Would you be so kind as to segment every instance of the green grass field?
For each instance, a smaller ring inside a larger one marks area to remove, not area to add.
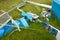
[[[2,39],[1,37],[0,40],[9,40],[7,39],[12,40],[56,40],[54,36],[50,33],[49,34],[48,30],[45,29],[41,24],[36,22],[37,23],[29,23],[30,27],[31,28],[25,29],[21,28],[21,32],[15,31],[17,32],[14,32],[9,38],[8,35],[10,34],[5,35]],[[24,1],[18,0],[0,0],[0,10],[2,10],[8,11],[8,10],[21,3],[22,2]],[[36,6],[31,4],[26,4],[25,6],[20,9],[22,9],[27,12],[31,12],[36,14],[40,16],[41,11],[41,10],[43,7]],[[60,29],[60,21],[58,20],[57,19],[55,15],[53,14],[52,13],[52,18],[50,20],[50,24],[59,29]],[[10,16],[14,17],[12,18],[14,19],[16,19],[14,20],[18,19],[22,17],[21,14],[21,12],[20,12],[16,9],[14,10],[11,12],[10,11]],[[52,0],[32,0],[32,1],[40,3],[42,3],[51,5],[52,4]],[[44,20],[42,19],[44,18],[40,17],[40,20]],[[0,11],[0,15],[2,12]],[[47,11],[47,8],[46,9]]]

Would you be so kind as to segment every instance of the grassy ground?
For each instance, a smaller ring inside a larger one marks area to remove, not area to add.
[[[21,29],[21,32],[16,32],[12,35],[9,37],[8,36],[9,34],[4,36],[3,38],[0,38],[0,40],[9,40],[7,39],[14,40],[55,40],[55,38],[56,37],[52,36],[52,34],[48,32],[49,31],[44,28],[44,26],[43,28],[41,24],[36,22],[37,23],[29,23],[30,27],[31,28],[25,29]],[[0,10],[2,10],[2,9],[6,11],[8,11],[8,10],[22,2],[21,0],[2,0],[4,1],[0,0]],[[39,7],[31,4],[27,4],[22,8],[20,8],[27,12],[31,12],[36,14],[39,15],[41,20],[43,20],[41,16],[40,17],[41,9],[44,7]],[[52,18],[50,20],[50,24],[54,26],[59,29],[60,29],[59,27],[60,27],[59,23],[60,25],[60,21],[58,20],[57,19],[54,15],[55,14],[52,14]],[[12,19],[16,19],[15,20],[22,17],[20,13],[16,8],[15,11],[14,9],[11,13],[10,11],[10,15],[14,18]],[[43,3],[51,5],[52,1],[53,0],[32,0],[32,1],[40,3]],[[2,13],[1,11],[0,13]],[[47,8],[46,7],[46,9],[47,9]]]

